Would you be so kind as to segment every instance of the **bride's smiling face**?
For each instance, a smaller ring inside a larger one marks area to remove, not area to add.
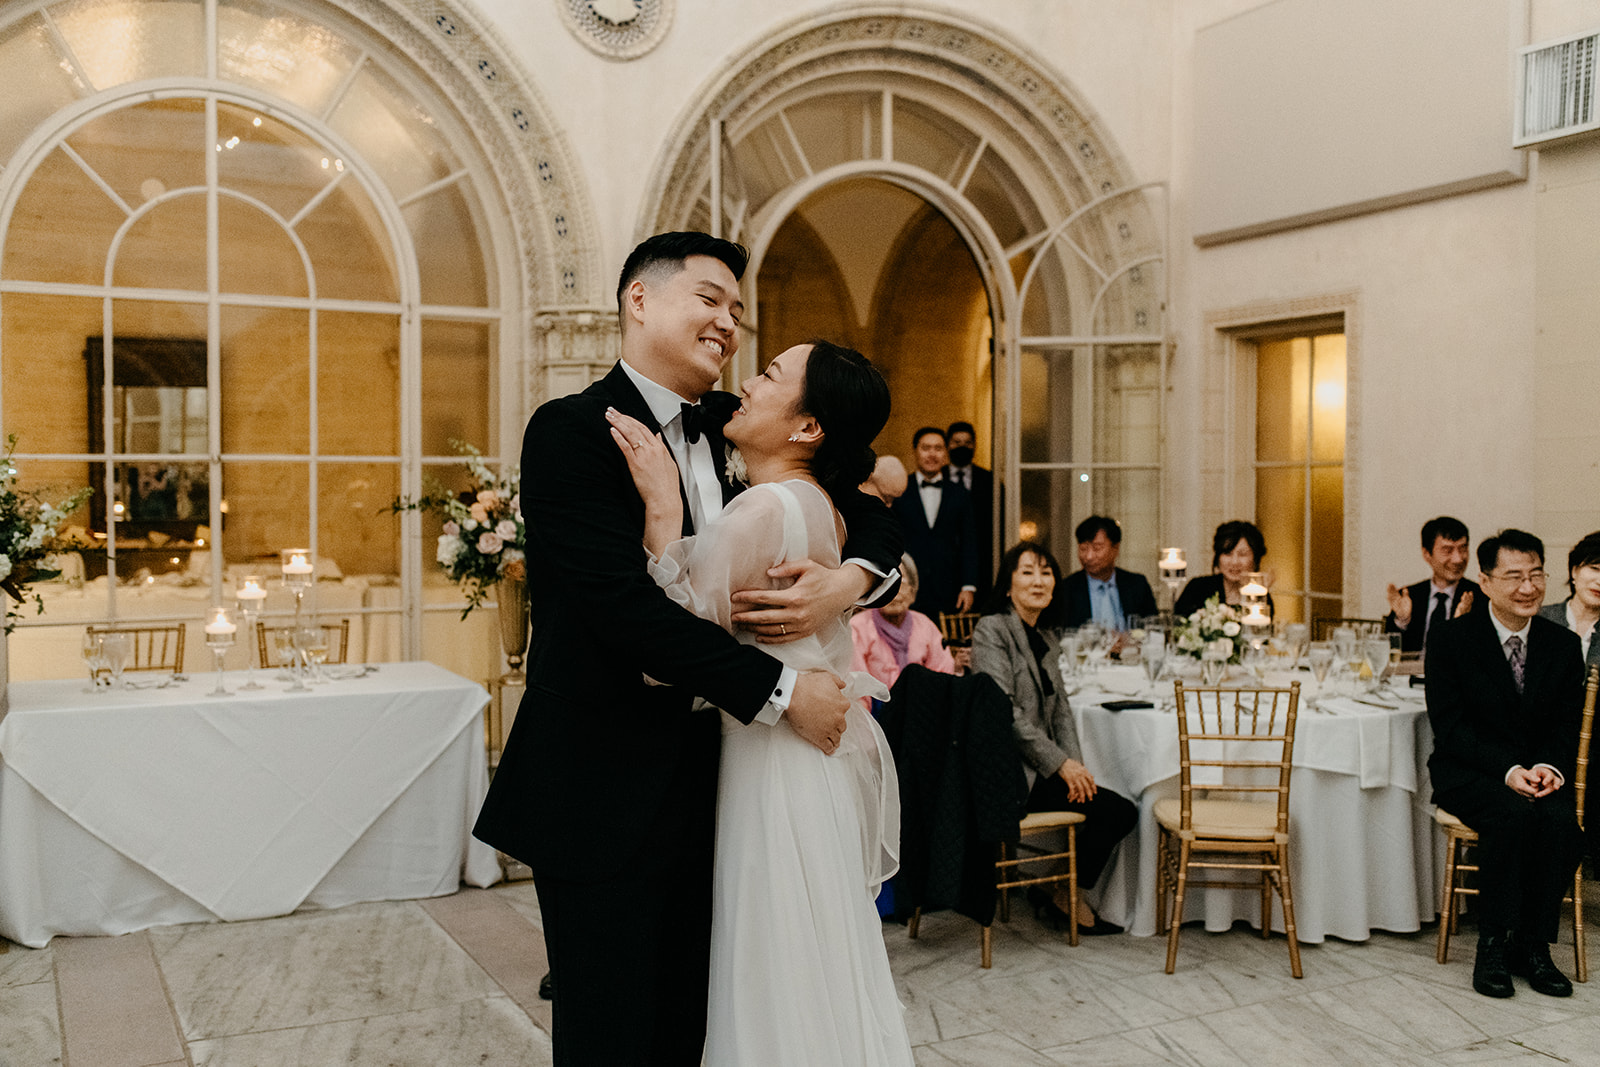
[[[812,345],[796,345],[774,359],[762,374],[747,380],[741,386],[742,404],[733,414],[725,430],[726,439],[748,454],[770,454],[785,450],[791,436],[804,430],[808,419],[799,411],[804,392],[805,370]]]

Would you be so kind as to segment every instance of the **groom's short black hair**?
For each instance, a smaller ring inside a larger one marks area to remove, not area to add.
[[[682,269],[685,261],[689,256],[704,255],[717,259],[727,266],[736,280],[740,280],[748,264],[749,252],[744,246],[697,231],[678,231],[657,234],[640,243],[628,256],[620,273],[616,296],[620,316],[624,305],[624,294],[632,281],[647,274],[662,273],[676,273]]]

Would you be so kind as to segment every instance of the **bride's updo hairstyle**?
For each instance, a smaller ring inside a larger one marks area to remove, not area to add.
[[[823,340],[814,340],[807,360],[801,400],[801,412],[816,419],[824,435],[811,462],[812,473],[831,496],[853,490],[872,473],[877,457],[870,445],[886,423],[890,410],[890,394],[886,382],[865,356],[854,350]]]

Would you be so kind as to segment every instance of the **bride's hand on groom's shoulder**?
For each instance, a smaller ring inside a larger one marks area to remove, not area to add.
[[[797,735],[824,753],[831,755],[837,748],[846,726],[846,713],[850,704],[844,693],[842,680],[825,671],[810,671],[799,674],[785,717]]]
[[[835,569],[808,559],[784,562],[767,570],[767,576],[776,579],[794,579],[792,584],[780,590],[741,590],[733,593],[734,622],[743,629],[755,634],[759,643],[781,644],[815,634],[825,623],[839,620],[861,597],[870,586],[866,572],[852,562]]]

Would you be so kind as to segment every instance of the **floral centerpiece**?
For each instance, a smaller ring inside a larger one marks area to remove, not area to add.
[[[451,442],[472,475],[471,488],[457,495],[435,482],[425,483],[425,494],[418,499],[398,498],[388,507],[391,512],[420,511],[441,516],[445,521],[437,543],[436,560],[457,583],[468,601],[460,616],[464,619],[484,602],[489,588],[503,578],[525,579],[525,525],[520,511],[519,470],[514,466],[499,476],[488,467],[475,447],[458,441]]]
[[[4,630],[8,635],[22,616],[16,605],[30,598],[29,587],[32,583],[57,577],[61,572],[50,565],[52,554],[77,547],[77,543],[62,537],[60,530],[67,517],[80,508],[90,495],[90,489],[83,488],[55,505],[46,501],[41,491],[19,489],[17,469],[13,461],[17,436],[9,435],[0,465],[0,587],[8,596]],[[38,614],[44,611],[42,596],[32,593]]]
[[[1181,616],[1174,620],[1173,641],[1178,651],[1198,659],[1209,644],[1218,641],[1227,641],[1231,650],[1227,663],[1238,664],[1244,643],[1240,639],[1243,629],[1239,610],[1220,601],[1220,595],[1213,595],[1199,609],[1187,616]]]

